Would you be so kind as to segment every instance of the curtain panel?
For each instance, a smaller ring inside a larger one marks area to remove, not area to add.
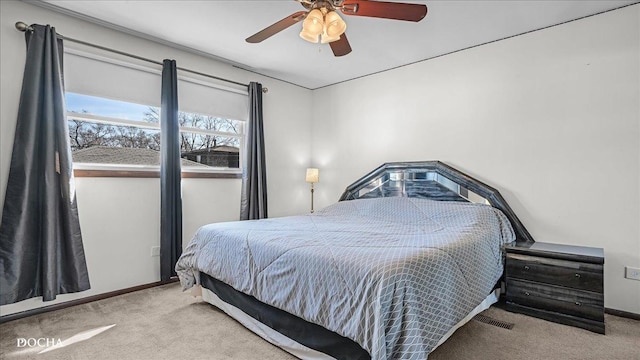
[[[267,189],[264,134],[263,123],[262,86],[260,83],[252,82],[249,85],[249,120],[247,124],[247,134],[245,158],[243,169],[241,201],[241,210],[240,219],[244,220],[263,219],[268,217],[267,210]]]
[[[88,290],[90,286],[77,209],[64,96],[63,73],[63,46],[54,29],[50,26],[32,25],[33,30],[26,31],[27,54],[11,161],[0,227],[0,306],[39,296],[45,301],[55,300],[56,295]]]
[[[160,116],[161,130],[161,244],[160,258],[161,280],[165,281],[176,275],[175,265],[182,252],[182,210],[181,187],[181,153],[179,125],[178,90],[177,86],[178,82],[176,64],[175,60],[165,60],[163,62],[161,98],[161,112]]]

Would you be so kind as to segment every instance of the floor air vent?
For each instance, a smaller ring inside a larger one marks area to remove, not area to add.
[[[473,319],[480,322],[503,328],[510,330],[514,327],[514,324],[495,319],[481,314],[477,314]]]

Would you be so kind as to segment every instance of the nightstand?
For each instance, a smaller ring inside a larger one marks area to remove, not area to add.
[[[605,333],[603,280],[604,252],[602,248],[575,246],[537,242],[523,242],[504,245],[505,256],[506,294],[506,310],[526,314],[547,320],[578,327],[603,334]]]

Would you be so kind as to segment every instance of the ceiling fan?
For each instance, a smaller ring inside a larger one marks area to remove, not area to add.
[[[416,4],[366,0],[293,0],[299,2],[307,11],[298,11],[269,26],[246,39],[247,43],[258,43],[303,20],[303,28],[300,34],[302,38],[313,43],[321,42],[329,44],[335,56],[342,56],[348,54],[352,50],[345,33],[346,24],[335,11],[339,10],[344,15],[382,18],[417,22],[423,19],[427,13],[427,7],[423,4]]]

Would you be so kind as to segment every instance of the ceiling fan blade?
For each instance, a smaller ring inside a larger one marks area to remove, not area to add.
[[[246,42],[251,43],[258,43],[295,24],[304,19],[307,12],[305,11],[299,11],[271,25],[251,36],[246,38]]]
[[[417,22],[423,19],[427,13],[427,6],[423,4],[417,4],[390,2],[362,0],[345,0],[340,9],[344,15],[350,15],[383,18],[389,19],[409,21]]]
[[[345,33],[343,33],[340,37],[340,39],[329,43],[331,48],[333,52],[336,57],[343,56],[349,54],[352,50]]]

